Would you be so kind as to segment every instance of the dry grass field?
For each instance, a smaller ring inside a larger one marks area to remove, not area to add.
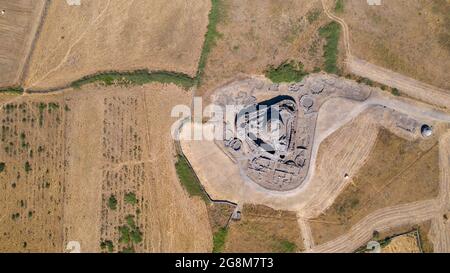
[[[134,1],[120,0],[99,1],[95,0],[83,0],[81,6],[70,6],[64,1],[52,1],[40,36],[33,54],[27,76],[25,80],[25,86],[41,89],[66,85],[82,77],[102,71],[124,71],[141,69],[175,71],[195,76],[208,22],[208,15],[211,5],[209,0],[192,1],[188,2],[181,0],[166,1],[160,0],[149,1],[141,0]]]
[[[31,48],[34,37],[40,21],[42,9],[44,5],[45,0],[0,0],[0,9],[2,12],[0,16],[0,87],[19,85],[22,72]]]
[[[387,246],[383,247],[382,250],[383,253],[421,253],[421,251],[418,242],[418,238],[416,233],[411,233],[399,236],[398,236],[391,239]]]
[[[360,58],[419,80],[445,89],[450,89],[450,75],[448,71],[450,64],[450,1],[446,0],[427,1],[423,0],[395,0],[383,1],[381,6],[369,6],[366,1],[356,0],[344,0],[344,11],[336,14],[344,19],[349,24],[352,53]]]
[[[243,206],[241,221],[232,222],[230,226],[224,247],[224,252],[294,252],[304,250],[303,246],[303,242],[295,213],[286,211],[278,211],[262,205],[253,205],[247,204]]]
[[[302,0],[298,1],[290,0],[257,0],[243,1],[231,0],[229,1],[220,1],[220,11],[217,28],[218,36],[212,49],[205,67],[205,72],[200,93],[206,94],[216,87],[230,80],[240,73],[249,74],[263,74],[270,65],[278,66],[288,60],[303,62],[305,70],[311,71],[316,67],[321,66],[323,62],[322,55],[323,40],[318,33],[318,29],[328,21],[323,11],[319,0]]]
[[[396,205],[410,203],[416,201],[431,199],[437,197],[439,188],[439,154],[437,136],[426,140],[408,141],[393,134],[385,129],[381,129],[371,153],[360,170],[352,177],[352,181],[338,197],[330,208],[317,218],[310,221],[314,241],[318,244],[327,242],[343,234],[364,217],[378,209]]]
[[[65,172],[65,132],[64,128],[65,120],[65,105],[61,98],[44,98],[39,100],[27,99],[21,99],[4,105],[1,109],[1,117],[0,162],[1,166],[0,177],[0,209],[1,213],[0,226],[0,252],[14,252],[18,251],[47,252],[62,251],[63,245],[63,212]]]
[[[149,252],[209,252],[212,248],[212,236],[206,204],[199,198],[190,198],[178,180],[175,169],[176,158],[170,131],[174,119],[169,116],[172,106],[178,104],[189,104],[191,93],[173,85],[152,84],[128,89],[117,87],[88,86],[82,90],[68,90],[56,95],[24,96],[2,107],[2,135],[0,155],[3,167],[0,175],[1,195],[0,251],[62,252],[69,241],[80,241],[82,252],[120,252],[124,251]]]
[[[382,232],[374,231],[372,240],[377,241],[381,244],[382,249],[381,250],[382,253],[433,253],[433,244],[430,240],[429,235],[431,227],[431,220],[413,225],[407,225],[389,229]],[[366,246],[362,246],[357,252],[366,252]]]

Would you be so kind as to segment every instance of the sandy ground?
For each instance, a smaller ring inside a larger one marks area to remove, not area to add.
[[[194,76],[200,55],[208,22],[208,14],[211,3],[207,0],[188,2],[181,0],[170,1],[120,0],[97,1],[93,0],[83,0],[81,6],[70,6],[64,1],[52,1],[43,28],[36,45],[25,82],[25,87],[42,88],[57,87],[65,85],[77,79],[100,71],[145,69],[154,70],[163,70],[181,72]]]
[[[5,14],[0,15],[0,77],[0,87],[7,86],[19,85],[21,76],[32,46],[33,40],[39,25],[44,5],[45,0],[17,0],[13,1],[7,0],[0,0],[0,9],[5,11]]]

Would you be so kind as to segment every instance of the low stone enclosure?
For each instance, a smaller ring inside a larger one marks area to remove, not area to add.
[[[302,82],[289,84],[274,84],[263,78],[251,78],[234,82],[220,88],[212,96],[213,103],[225,110],[227,117],[232,116],[218,121],[224,130],[223,141],[214,142],[238,165],[244,180],[249,180],[268,190],[277,191],[291,191],[302,185],[309,173],[312,153],[314,145],[317,119],[319,110],[323,103],[332,98],[343,98],[357,102],[364,102],[370,98],[374,88],[348,80],[325,74],[316,74],[305,78]],[[393,111],[392,116],[396,121],[395,126],[405,132],[414,134],[418,132],[423,124],[403,113]]]

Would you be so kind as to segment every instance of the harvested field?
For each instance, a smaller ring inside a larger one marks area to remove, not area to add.
[[[312,1],[302,0],[298,1],[288,0],[260,0],[242,1],[232,0],[230,1],[219,1],[220,11],[217,28],[218,33],[213,47],[206,63],[200,94],[205,94],[241,73],[248,74],[263,74],[271,65],[277,67],[286,61],[293,60],[303,63],[305,70],[312,71],[315,67],[319,67],[323,64],[322,53],[323,40],[317,30],[328,21],[323,13],[320,1]]]
[[[26,61],[31,49],[34,37],[38,28],[45,0],[0,0],[0,9],[5,12],[0,17],[0,79],[0,87],[5,86],[12,86],[19,85],[22,74]]]
[[[102,180],[101,201],[101,223],[98,245],[112,243],[112,251],[161,252],[187,251],[192,252],[209,251],[211,247],[211,235],[206,207],[200,198],[191,199],[181,186],[175,172],[175,153],[170,133],[170,127],[174,119],[170,118],[170,112],[173,105],[187,103],[191,94],[175,86],[152,85],[128,89],[125,94],[120,88],[101,91],[102,95],[96,108],[101,109],[100,129],[102,134],[101,145],[101,161],[97,162]]]
[[[385,253],[421,253],[418,242],[417,234],[415,233],[411,233],[392,238],[386,246],[382,248],[382,252]]]
[[[255,205],[245,204],[242,211],[242,220],[231,222],[224,246],[224,252],[290,252],[295,252],[304,250],[303,243],[295,212],[278,211],[262,205]]]
[[[350,185],[338,196],[333,205],[317,218],[310,221],[314,241],[318,244],[324,243],[344,234],[355,224],[369,214],[379,209],[433,198],[438,196],[439,186],[439,154],[437,136],[427,140],[408,141],[393,134],[385,129],[380,129],[377,141],[369,157],[364,165],[352,179]]]
[[[204,0],[187,2],[182,0],[166,1],[159,0],[149,1],[142,0],[132,1],[123,0],[105,1],[83,0],[81,6],[70,6],[64,1],[54,1],[50,4],[45,22],[32,57],[29,70],[25,82],[26,87],[37,89],[41,89],[64,86],[85,76],[104,71],[126,71],[142,69],[148,69],[152,71],[174,71],[195,76],[208,22],[208,15],[211,5],[210,0]]]
[[[429,235],[431,227],[431,221],[425,221],[427,222],[422,222],[415,225],[408,225],[391,228],[382,232],[374,231],[374,236],[372,240],[379,242],[382,248],[383,253],[433,253],[433,245],[429,238]],[[366,246],[362,246],[357,252],[366,252]]]
[[[352,52],[355,56],[374,64],[387,68],[424,82],[446,89],[450,89],[450,76],[447,71],[450,66],[450,30],[448,26],[450,22],[450,2],[445,0],[432,1],[412,0],[397,0],[383,1],[382,6],[368,6],[366,1],[354,0],[345,0],[343,13],[336,14],[346,21],[350,29],[350,40]]]
[[[212,248],[212,236],[206,204],[198,197],[190,198],[178,180],[175,169],[176,156],[169,128],[175,120],[169,116],[174,104],[189,104],[191,93],[173,85],[152,84],[125,90],[119,87],[86,86],[85,90],[66,91],[58,95],[25,96],[2,107],[2,138],[0,156],[4,164],[0,176],[2,191],[0,212],[6,216],[0,220],[0,231],[5,235],[0,238],[1,251],[62,252],[69,241],[79,241],[83,252],[176,252],[209,252]]]

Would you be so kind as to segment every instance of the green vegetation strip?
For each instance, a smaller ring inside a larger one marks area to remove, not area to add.
[[[107,86],[114,85],[143,85],[148,83],[157,82],[166,84],[170,83],[175,84],[185,89],[188,89],[196,85],[199,86],[201,83],[208,57],[213,47],[216,43],[216,39],[222,35],[217,30],[217,24],[224,17],[223,0],[211,0],[212,6],[209,15],[208,14],[209,21],[201,54],[198,65],[196,76],[193,78],[183,73],[172,72],[168,71],[159,71],[151,72],[147,70],[141,70],[126,72],[105,72],[87,76],[75,81],[69,85],[73,88],[79,88],[86,84],[95,83],[101,83]],[[0,92],[17,93],[22,94],[24,90],[22,87],[9,87],[11,88],[0,89]]]
[[[222,252],[225,244],[226,238],[228,233],[228,229],[226,228],[222,228],[213,234],[213,253],[218,253]]]
[[[336,13],[342,13],[344,10],[344,1],[342,0],[336,0],[335,7],[334,9]]]
[[[223,0],[211,0],[212,6],[208,17],[209,21],[201,54],[199,61],[196,78],[196,82],[199,87],[201,84],[201,80],[203,76],[208,57],[213,47],[216,43],[216,39],[220,38],[221,36],[217,29],[217,25],[219,21],[224,18]]]
[[[18,86],[19,87],[9,87],[1,89],[0,88],[0,93],[7,93],[18,94],[22,94],[24,91],[22,87]]]
[[[290,62],[285,62],[278,67],[270,66],[268,70],[266,70],[265,75],[268,78],[273,82],[277,83],[288,82],[300,82],[308,73],[304,71],[302,63],[293,61],[288,61]]]
[[[147,70],[137,70],[139,71],[127,72],[110,72],[97,74],[89,76],[73,82],[70,86],[74,88],[78,88],[84,85],[96,82],[99,82],[103,84],[108,86],[116,84],[123,85],[141,85],[153,82],[166,83],[172,83],[177,85],[183,88],[187,89],[191,88],[194,84],[194,79],[182,73],[168,72],[164,71],[150,72]]]
[[[319,29],[320,36],[326,39],[326,43],[324,46],[325,70],[326,72],[335,74],[339,74],[339,69],[337,65],[338,56],[339,52],[338,45],[339,47],[339,42],[341,29],[339,24],[334,21],[330,23]]]
[[[296,252],[297,248],[296,244],[288,240],[282,240],[277,243],[274,248],[274,252],[285,253],[292,253]]]
[[[177,174],[179,179],[181,183],[189,194],[191,196],[200,196],[208,204],[209,200],[206,194],[203,190],[194,172],[188,162],[186,158],[182,155],[178,155],[178,159],[175,165]]]

